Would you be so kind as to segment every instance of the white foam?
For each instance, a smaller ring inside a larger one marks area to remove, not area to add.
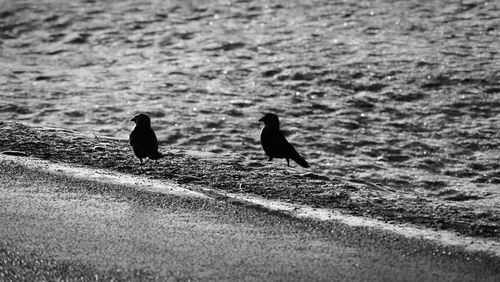
[[[226,196],[258,205],[266,208],[270,210],[286,212],[300,218],[307,218],[325,221],[337,221],[351,226],[370,227],[395,233],[408,237],[428,240],[449,246],[457,246],[469,251],[479,251],[488,253],[496,256],[500,256],[500,242],[490,239],[466,236],[463,236],[451,231],[433,230],[407,225],[387,223],[379,220],[344,214],[336,210],[317,208],[271,200],[261,198],[244,194],[227,193]]]
[[[32,158],[6,155],[0,154],[0,161],[9,161],[32,168],[43,170],[58,174],[62,174],[77,178],[96,181],[104,182],[116,185],[121,185],[132,186],[138,189],[154,192],[158,192],[178,196],[184,196],[200,198],[210,198],[202,193],[185,188],[174,182],[170,181],[149,179],[149,178],[139,175],[134,175],[115,172],[109,170],[99,169],[82,166],[71,165],[60,163],[55,163],[44,160]]]

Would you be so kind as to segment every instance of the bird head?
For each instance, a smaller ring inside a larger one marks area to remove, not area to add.
[[[279,119],[277,115],[271,113],[267,113],[260,119],[259,120],[259,121],[264,122],[265,126],[279,127]]]
[[[150,127],[151,122],[150,117],[144,114],[139,114],[137,115],[136,115],[130,120],[136,123],[136,125],[142,127],[142,126],[149,127]]]

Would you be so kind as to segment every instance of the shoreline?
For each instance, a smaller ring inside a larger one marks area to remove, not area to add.
[[[410,225],[436,231],[450,231],[461,235],[499,241],[499,223],[493,214],[488,218],[481,214],[479,219],[474,217],[474,211],[466,208],[444,203],[437,208],[435,203],[411,193],[393,195],[387,191],[375,189],[374,185],[349,182],[309,172],[305,173],[292,169],[249,161],[240,156],[217,155],[210,153],[176,150],[168,150],[161,148],[167,156],[157,164],[148,168],[148,178],[155,180],[167,180],[182,186],[206,187],[219,194],[244,195],[287,204],[337,211],[347,216],[361,217],[387,224]],[[0,147],[0,152],[13,151],[23,155],[53,162],[63,162],[129,174],[137,174],[137,162],[126,141],[112,138],[90,137],[86,135],[62,129],[36,127],[18,123],[2,122],[0,126],[4,133]]]

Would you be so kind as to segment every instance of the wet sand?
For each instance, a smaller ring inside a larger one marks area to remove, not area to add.
[[[85,133],[125,138],[132,125],[128,120],[136,112],[149,113],[163,148],[201,150],[223,155],[239,154],[252,166],[264,166],[279,173],[284,161],[268,165],[258,142],[259,120],[263,111],[272,111],[279,115],[290,140],[312,165],[311,170],[300,170],[299,174],[335,180],[314,192],[312,188],[303,193],[322,199],[321,205],[339,206],[337,199],[358,197],[370,202],[360,208],[348,207],[369,216],[379,213],[365,207],[379,201],[394,214],[408,212],[404,219],[409,221],[413,206],[431,205],[435,216],[423,220],[420,214],[415,217],[439,228],[472,226],[470,233],[498,237],[500,197],[500,77],[499,4],[494,1],[367,1],[272,1],[59,1],[2,1],[0,15],[0,118],[74,130]],[[298,189],[278,194],[292,200],[300,200]],[[435,218],[451,213],[450,208],[461,214],[442,221]],[[226,183],[224,178],[214,175],[209,182]],[[417,202],[406,208],[407,199]],[[267,197],[275,197],[273,190],[269,189]]]

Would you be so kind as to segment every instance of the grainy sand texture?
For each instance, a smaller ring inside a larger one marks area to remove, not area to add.
[[[30,1],[0,1],[0,119],[64,128],[84,133],[125,138],[132,126],[130,119],[137,112],[149,113],[162,148],[200,150],[225,155],[237,155],[257,169],[273,170],[285,166],[283,159],[268,165],[259,143],[259,119],[264,111],[279,114],[288,138],[313,167],[299,173],[336,180],[335,185],[319,186],[317,194],[323,195],[323,202],[342,196],[338,183],[357,183],[373,196],[365,199],[396,202],[395,206],[407,207],[398,198],[412,198],[457,208],[458,218],[468,217],[464,226],[472,223],[488,226],[488,236],[498,236],[500,188],[500,1],[326,1],[91,1],[34,0]],[[438,228],[451,222],[434,222]],[[5,143],[3,149],[17,149]]]

